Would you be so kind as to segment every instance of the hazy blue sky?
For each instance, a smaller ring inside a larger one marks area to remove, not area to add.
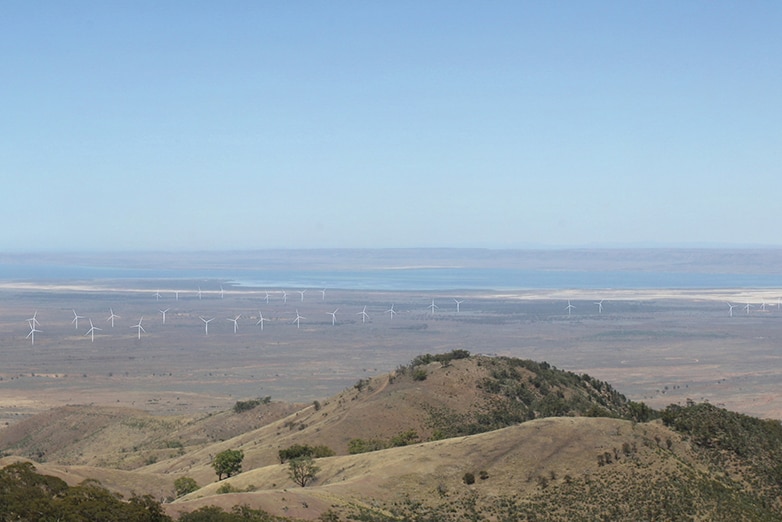
[[[93,1],[0,1],[0,220],[0,251],[346,247],[497,247],[622,245],[782,244],[782,32],[782,2],[654,1],[398,1]]]

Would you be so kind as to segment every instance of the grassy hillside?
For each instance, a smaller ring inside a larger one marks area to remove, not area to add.
[[[388,374],[360,381],[336,396],[304,406],[262,401],[241,401],[234,410],[196,419],[151,416],[134,410],[76,407],[59,409],[0,431],[0,447],[5,453],[33,457],[40,472],[58,476],[73,486],[89,476],[127,497],[151,493],[173,518],[214,504],[227,511],[242,504],[282,518],[312,520],[677,520],[779,520],[782,516],[782,429],[778,421],[763,421],[706,405],[672,406],[660,413],[628,400],[606,383],[531,361],[498,357],[473,356],[458,350],[447,354],[422,356]],[[296,446],[326,448],[333,456],[315,459],[318,471],[306,488],[296,485],[289,476],[289,463],[280,463],[280,451]],[[211,460],[227,448],[243,451],[242,473],[218,482]],[[196,490],[175,500],[174,480],[185,477],[195,480]]]

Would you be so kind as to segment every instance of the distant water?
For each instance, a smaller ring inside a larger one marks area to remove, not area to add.
[[[31,281],[72,281],[121,279],[128,280],[217,280],[241,286],[265,289],[296,288],[317,288],[392,291],[459,290],[583,289],[648,289],[671,288],[689,289],[710,288],[782,288],[782,274],[740,274],[663,272],[536,270],[463,268],[416,268],[337,270],[188,269],[184,270],[52,265],[17,265],[1,264],[0,269],[0,280]]]

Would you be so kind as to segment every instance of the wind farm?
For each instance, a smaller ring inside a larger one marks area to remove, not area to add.
[[[427,292],[331,289],[317,298],[301,300],[307,288],[283,290],[238,286],[227,280],[190,283],[176,280],[148,282],[131,280],[105,284],[47,286],[45,291],[0,285],[0,294],[14,293],[16,299],[3,299],[0,333],[6,340],[7,365],[0,371],[6,401],[0,403],[0,419],[11,423],[46,406],[98,399],[110,403],[140,406],[165,414],[191,408],[206,411],[227,407],[235,397],[261,393],[293,400],[313,400],[352,385],[357,372],[372,375],[433,350],[465,349],[474,352],[532,358],[608,380],[629,396],[656,406],[689,398],[704,399],[761,416],[782,416],[782,402],[773,388],[782,372],[767,362],[776,355],[782,334],[782,310],[761,303],[774,302],[777,291],[591,291],[587,290]],[[725,304],[738,302],[753,313],[728,315]],[[97,313],[108,325],[102,329],[93,323]],[[144,322],[149,314],[160,314],[160,321]],[[292,290],[300,299],[286,300]],[[244,320],[257,328],[241,328]],[[454,303],[449,308],[437,305],[446,301]]]

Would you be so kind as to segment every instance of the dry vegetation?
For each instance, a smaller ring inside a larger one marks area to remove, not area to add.
[[[0,431],[0,445],[8,453],[33,459],[39,471],[60,477],[73,486],[88,477],[127,497],[148,493],[164,501],[165,512],[174,517],[212,505],[228,510],[241,505],[287,519],[324,520],[675,520],[774,520],[781,516],[780,429],[778,421],[762,421],[709,406],[692,404],[655,412],[626,399],[609,385],[591,377],[560,371],[547,364],[511,358],[474,356],[458,351],[420,357],[388,374],[361,380],[330,399],[297,406],[267,400],[237,401],[237,408],[199,418],[154,416],[122,408],[64,407]],[[318,475],[305,489],[294,484],[288,475],[288,464],[280,464],[279,451],[296,445],[329,447],[336,455],[317,459]],[[226,448],[244,452],[243,473],[217,483],[211,459]],[[174,480],[190,476],[201,487],[176,499]],[[357,446],[356,439],[375,444]],[[3,466],[19,457],[5,457]]]

